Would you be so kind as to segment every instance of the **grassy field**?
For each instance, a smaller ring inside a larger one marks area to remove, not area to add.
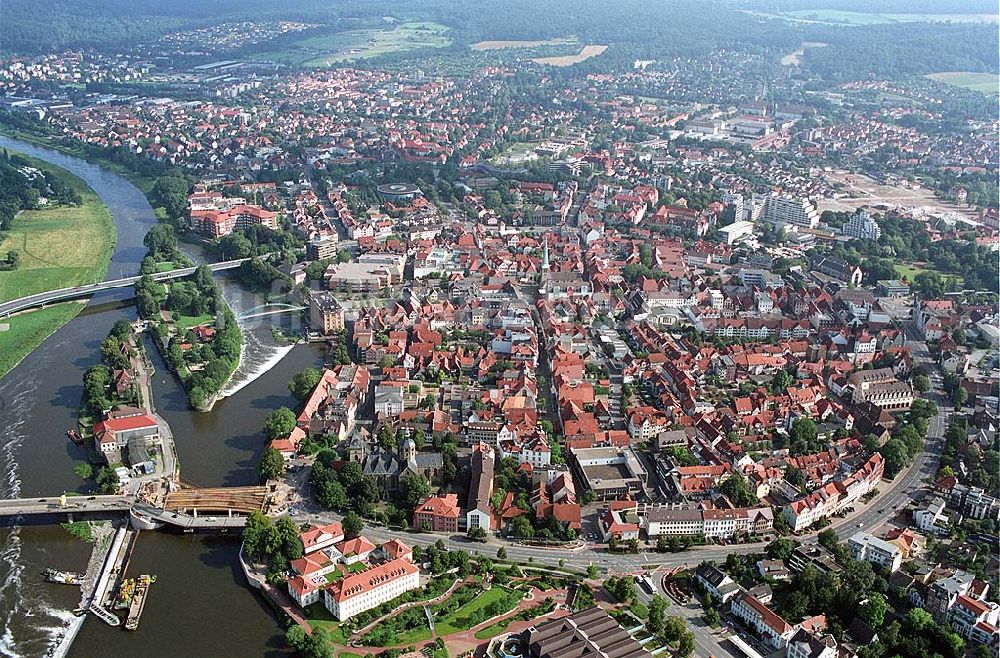
[[[914,263],[895,264],[895,268],[900,277],[906,277],[911,283],[919,272],[936,272],[935,268],[930,268],[919,266]]]
[[[898,14],[848,11],[832,9],[815,8],[773,13],[749,10],[744,10],[748,14],[774,19],[781,19],[792,22],[855,26],[916,22],[990,23],[996,23],[1000,18],[995,14],[940,14],[896,13]]]
[[[499,622],[477,631],[474,635],[475,638],[481,640],[488,640],[506,631],[508,625],[504,622]]]
[[[442,636],[468,629],[472,626],[470,622],[472,613],[477,612],[502,598],[511,591],[500,587],[494,587],[441,619],[435,621],[435,628],[438,635]]]
[[[782,12],[782,16],[794,19],[828,23],[855,25],[867,25],[909,22],[940,22],[944,21],[959,22],[996,22],[996,15],[975,14],[889,14],[847,11],[828,9],[803,9],[786,12]]]
[[[424,626],[403,632],[398,634],[395,641],[396,644],[412,644],[429,640],[432,636],[429,628],[425,624]]]
[[[480,51],[525,48],[533,48],[543,46],[549,46],[570,45],[578,43],[576,37],[565,37],[546,40],[493,40],[481,41],[471,45],[471,49]]]
[[[33,166],[52,173],[79,191],[83,202],[79,207],[68,206],[21,212],[0,241],[0,255],[14,250],[21,256],[17,270],[0,273],[0,302],[31,294],[98,281],[104,278],[115,243],[115,229],[113,220],[106,206],[82,180],[62,169],[29,157]],[[81,303],[65,303],[13,316],[0,322],[7,329],[0,332],[0,378],[48,337],[82,310]]]
[[[317,602],[309,606],[305,609],[307,619],[310,625],[314,628],[322,628],[328,631],[330,640],[333,644],[340,645],[345,645],[347,642],[347,638],[340,624],[326,608],[322,603]]]
[[[0,319],[0,377],[4,376],[21,360],[64,324],[75,317],[84,308],[83,304],[76,302],[68,302],[25,313],[15,315],[8,318]]]
[[[79,191],[83,200],[80,206],[64,206],[22,212],[14,219],[0,244],[0,255],[14,250],[20,254],[20,264],[16,270],[0,273],[0,301],[6,301],[34,293],[100,281],[105,275],[115,243],[115,229],[113,220],[107,208],[99,198],[83,181],[62,169],[31,159],[34,166],[52,173]]]
[[[951,85],[989,94],[996,94],[1000,93],[1000,76],[992,73],[962,72],[942,72],[938,73],[928,74],[926,77],[936,81]]]
[[[175,325],[179,333],[183,334],[187,332],[187,330],[199,325],[214,324],[215,318],[210,313],[197,316],[192,316],[180,315]]]
[[[389,53],[405,52],[426,48],[441,48],[451,44],[451,38],[446,34],[449,28],[433,22],[406,22],[392,27],[354,30],[312,37],[298,42],[283,50],[264,54],[263,58],[284,63],[309,67],[327,67],[335,64],[372,58]]]
[[[576,64],[592,57],[595,57],[603,53],[608,47],[607,45],[585,45],[578,54],[572,55],[535,58],[532,61],[538,64],[560,67],[566,67]]]

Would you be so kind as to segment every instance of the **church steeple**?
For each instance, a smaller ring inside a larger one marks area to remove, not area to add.
[[[412,463],[415,467],[416,461],[416,457],[417,451],[415,441],[411,438],[407,438],[403,445],[403,460],[408,464]]]
[[[543,246],[543,256],[541,264],[541,271],[547,271],[550,269],[549,254],[547,239],[547,236],[545,236]]]

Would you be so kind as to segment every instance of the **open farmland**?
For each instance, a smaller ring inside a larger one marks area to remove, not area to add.
[[[797,66],[801,64],[801,59],[804,54],[806,49],[815,48],[826,47],[828,44],[821,42],[806,42],[802,42],[802,43],[798,49],[782,57],[780,63],[784,66]]]
[[[590,58],[595,57],[603,53],[609,47],[606,45],[585,45],[578,54],[572,55],[556,56],[536,58],[531,61],[538,64],[562,67],[571,66]]]
[[[452,40],[447,34],[449,27],[432,22],[409,22],[386,28],[353,30],[312,37],[298,42],[283,50],[264,54],[262,58],[293,65],[321,68],[344,62],[368,59],[391,53],[407,52],[427,48],[439,48],[449,46]]]
[[[926,77],[936,81],[954,86],[990,94],[1000,94],[1000,76],[993,73],[961,72],[940,72],[926,75]]]
[[[534,48],[544,46],[550,46],[571,45],[579,42],[575,37],[565,37],[546,40],[490,40],[477,42],[470,47],[474,50],[481,51],[526,48]]]
[[[884,13],[861,12],[816,8],[773,13],[745,10],[749,14],[776,19],[782,19],[790,22],[854,26],[862,26],[882,24],[925,22],[981,23],[996,23],[999,17],[994,14],[936,14],[900,13],[894,14]]]

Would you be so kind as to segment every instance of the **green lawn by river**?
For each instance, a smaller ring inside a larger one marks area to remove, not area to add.
[[[0,241],[0,255],[16,250],[20,255],[20,263],[16,270],[0,272],[0,302],[59,288],[94,283],[104,278],[115,244],[115,230],[113,218],[104,203],[82,180],[65,170],[32,158],[28,158],[34,166],[52,173],[79,191],[83,202],[78,206],[63,206],[23,211],[12,222]]]
[[[83,201],[80,206],[62,206],[22,212],[0,238],[0,255],[14,250],[21,256],[17,270],[0,272],[0,302],[49,290],[96,282],[104,278],[115,244],[116,233],[113,219],[106,205],[82,180],[63,169],[34,158],[28,158],[35,167],[52,173],[79,192]],[[81,311],[82,304],[72,303],[20,314],[3,320],[0,329],[0,378],[46,338]]]
[[[22,359],[65,323],[74,318],[83,309],[83,304],[76,302],[67,302],[35,311],[0,319],[0,377],[6,374]]]

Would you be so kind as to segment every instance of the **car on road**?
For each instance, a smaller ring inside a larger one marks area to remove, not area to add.
[[[860,528],[863,527],[863,522],[858,522],[857,524],[856,522],[856,527]]]

